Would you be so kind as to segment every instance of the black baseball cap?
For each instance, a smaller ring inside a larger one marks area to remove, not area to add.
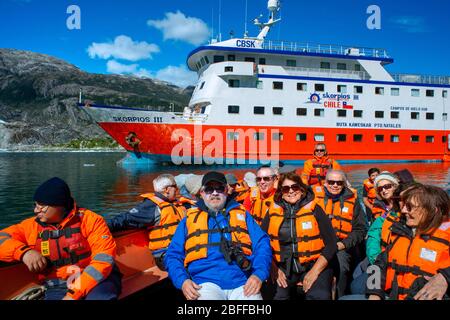
[[[224,185],[227,185],[227,181],[224,174],[219,172],[213,171],[206,173],[203,177],[202,182],[202,186],[204,186],[210,182],[215,181],[220,183]]]

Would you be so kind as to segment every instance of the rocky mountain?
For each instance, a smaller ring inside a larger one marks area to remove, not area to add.
[[[71,64],[50,56],[33,52],[10,49],[0,49],[0,149],[17,149],[38,148],[42,146],[60,146],[75,140],[107,139],[106,133],[91,120],[89,116],[76,106],[81,88],[84,100],[92,101],[99,104],[128,106],[133,107],[155,107],[159,109],[169,108],[170,104],[174,104],[176,110],[180,110],[188,104],[193,88],[180,88],[168,83],[152,79],[118,75],[91,74],[83,71]]]

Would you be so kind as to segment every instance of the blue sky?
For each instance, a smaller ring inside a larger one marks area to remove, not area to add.
[[[67,61],[88,72],[103,73],[125,73],[158,78],[184,86],[195,80],[196,76],[188,71],[185,64],[187,54],[210,38],[213,27],[215,36],[218,32],[219,0],[53,0],[0,0],[0,47],[22,49],[51,55]],[[395,61],[388,69],[393,72],[450,75],[450,18],[450,0],[409,1],[405,0],[350,0],[330,1],[283,0],[281,15],[283,21],[269,33],[268,39],[386,48]],[[241,36],[244,31],[246,0],[222,0],[221,23],[222,39],[228,39],[230,30],[234,31],[235,36]],[[266,0],[248,0],[248,28],[250,35],[255,36],[259,31],[251,22],[258,14],[267,15]],[[381,10],[381,30],[369,30],[366,26],[368,5],[377,4]],[[66,20],[71,15],[65,12],[70,5],[77,5],[81,11],[81,30],[68,30]]]

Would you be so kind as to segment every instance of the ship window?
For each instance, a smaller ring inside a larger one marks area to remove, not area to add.
[[[375,111],[375,118],[384,118],[384,111]]]
[[[227,139],[230,140],[239,140],[239,133],[237,132],[227,132]]]
[[[307,108],[297,108],[297,116],[307,116]]]
[[[201,69],[201,65],[198,61],[196,65],[197,67],[197,69]]]
[[[324,115],[324,109],[314,109],[314,115],[318,117],[323,117]]]
[[[363,86],[354,86],[354,93],[358,94],[362,94],[363,92]]]
[[[297,83],[297,90],[300,91],[307,91],[307,83]]]
[[[283,82],[279,82],[275,81],[273,83],[273,89],[278,90],[282,90],[283,88]]]
[[[223,62],[225,60],[224,56],[218,55],[214,55],[213,60],[214,64],[215,63]]]
[[[391,118],[394,119],[399,119],[399,112],[397,111],[391,111]]]
[[[447,113],[443,113],[442,116],[443,121],[447,121]]]
[[[337,116],[340,117],[346,117],[347,115],[347,110],[339,109],[341,110],[337,110]]]
[[[347,86],[345,85],[337,85],[337,92],[342,93],[347,93]]]
[[[384,135],[375,135],[375,142],[384,142]]]
[[[337,134],[337,142],[346,142],[346,134]]]
[[[400,89],[398,88],[391,88],[391,96],[399,96],[399,93]]]
[[[442,143],[446,143],[447,141],[447,136],[442,136]]]
[[[235,105],[229,105],[228,108],[228,113],[233,114],[239,114],[239,106]]]
[[[324,91],[324,84],[322,84],[316,83],[315,86],[315,91],[322,92]]]
[[[202,90],[204,88],[205,82],[204,80],[201,84],[200,89],[198,90]]]
[[[434,143],[434,136],[426,136],[426,143]]]
[[[434,90],[426,90],[426,96],[429,97],[434,97]]]
[[[411,112],[411,119],[418,120],[419,120],[419,112]]]
[[[273,107],[273,114],[276,115],[282,115],[283,111],[283,108],[281,107]]]
[[[254,109],[254,114],[259,114],[264,115],[265,111],[265,107],[261,106],[255,106]]]
[[[326,139],[324,139],[324,134],[320,134],[322,133],[318,134],[315,134],[314,137],[314,141],[318,142],[322,142]]]
[[[414,97],[419,97],[420,95],[420,90],[418,89],[411,89],[411,96]]]
[[[362,118],[363,112],[362,110],[354,110],[353,112],[353,116],[356,118]]]
[[[272,140],[279,141],[283,141],[284,136],[283,133],[277,132],[276,132],[272,134]]]
[[[256,87],[258,89],[263,89],[263,81],[261,80],[257,80]]]
[[[375,87],[375,94],[378,95],[384,95],[384,87]]]
[[[240,87],[240,80],[236,79],[229,79],[228,82],[228,86],[231,87],[236,88]]]
[[[443,98],[447,98],[448,94],[447,90],[443,90],[442,92],[442,96]]]
[[[429,120],[434,120],[434,113],[426,113],[426,119]]]
[[[202,68],[206,63],[204,57],[202,57],[200,61]]]
[[[236,60],[235,55],[228,55],[228,61],[235,61]]]
[[[344,63],[337,63],[337,69],[340,70],[347,70],[347,65]]]
[[[330,69],[330,63],[328,62],[321,62],[320,64],[320,68],[323,69]]]
[[[419,141],[419,136],[417,135],[412,135],[410,141],[413,143],[418,143]]]
[[[391,135],[390,139],[392,143],[398,143],[399,141],[399,135]]]
[[[207,56],[204,57],[207,64],[209,64],[209,60]]]
[[[291,67],[296,67],[297,65],[296,60],[293,60],[290,59],[286,60],[286,66]]]
[[[247,62],[255,62],[255,58],[251,57],[245,57],[244,61]]]
[[[264,140],[265,138],[265,136],[264,132],[258,132],[254,133],[254,139],[257,140]]]
[[[361,134],[354,134],[353,137],[353,141],[356,142],[362,142],[363,135]]]
[[[231,66],[227,66],[224,68],[224,72],[233,72],[233,67]]]
[[[296,136],[296,141],[306,141],[307,139],[307,134],[305,133],[297,133]]]
[[[355,69],[354,67],[355,71],[361,71],[361,65],[359,64],[355,64]]]

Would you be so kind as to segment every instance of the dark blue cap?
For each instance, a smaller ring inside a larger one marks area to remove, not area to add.
[[[61,206],[68,209],[72,207],[73,201],[69,187],[65,181],[57,177],[53,177],[40,185],[36,190],[34,196],[34,201],[44,205],[57,206]]]

